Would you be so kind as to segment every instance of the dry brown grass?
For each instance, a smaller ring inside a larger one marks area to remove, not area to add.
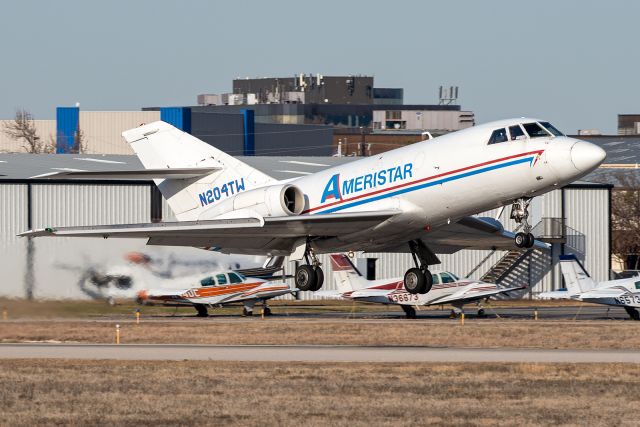
[[[587,322],[547,321],[467,320],[462,327],[457,320],[445,321],[424,320],[410,321],[384,320],[328,320],[314,319],[253,318],[247,319],[176,319],[169,321],[142,321],[138,326],[132,321],[120,322],[122,343],[199,344],[255,344],[404,345],[464,347],[517,347],[540,348],[604,349],[640,349],[640,322],[624,321],[591,321]],[[97,343],[109,343],[114,341],[116,321],[17,321],[13,322],[0,322],[0,342],[51,341]]]
[[[208,362],[161,362],[4,360],[0,362],[0,412],[3,424],[16,425],[219,425],[347,425],[351,426],[380,425],[464,425],[475,426],[498,425],[637,425],[637,409],[640,402],[640,365],[445,364],[335,364]]]

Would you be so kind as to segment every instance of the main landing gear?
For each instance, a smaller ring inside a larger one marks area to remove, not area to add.
[[[307,246],[304,257],[307,264],[300,265],[296,268],[295,277],[295,283],[297,288],[303,291],[316,291],[320,289],[324,281],[324,276],[323,271],[320,266],[321,264],[311,249]]]
[[[624,308],[625,310],[632,320],[636,320],[636,321],[640,320],[640,312],[639,310],[632,307],[625,306]]]
[[[410,269],[405,273],[404,280],[404,286],[407,291],[412,294],[427,294],[431,289],[433,281],[432,276],[428,268],[428,262],[431,256],[434,256],[425,245],[420,241],[410,241],[409,245],[414,262],[416,267]]]
[[[529,212],[527,211],[532,198],[522,198],[517,200],[513,203],[510,217],[516,221],[516,223],[521,224],[523,227],[524,232],[517,232],[514,239],[515,241],[515,245],[520,248],[532,248],[535,242],[535,238],[531,232],[532,228],[528,221]]]

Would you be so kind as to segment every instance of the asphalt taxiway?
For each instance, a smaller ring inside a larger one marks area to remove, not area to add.
[[[374,346],[266,345],[180,345],[134,344],[119,345],[109,344],[65,344],[40,343],[36,344],[0,344],[0,359],[60,359],[133,360],[200,360],[223,361],[284,362],[377,362],[400,363],[440,362],[497,363],[509,362],[520,363],[640,363],[640,352],[633,350],[567,350],[523,349],[445,348],[402,346]]]

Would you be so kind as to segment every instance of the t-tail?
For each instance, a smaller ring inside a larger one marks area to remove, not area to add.
[[[592,279],[582,265],[574,255],[560,255],[560,266],[567,290],[570,295],[576,295],[593,289],[597,286],[596,282]]]
[[[153,179],[179,221],[197,220],[203,211],[236,194],[277,182],[273,178],[189,134],[184,132],[165,122],[158,121],[123,132],[122,136],[130,145],[146,169],[201,169],[210,172],[188,178],[175,178]]]
[[[350,292],[361,289],[366,288],[367,284],[367,280],[362,276],[347,256],[343,254],[332,254],[330,256],[334,279],[339,292],[344,293]]]

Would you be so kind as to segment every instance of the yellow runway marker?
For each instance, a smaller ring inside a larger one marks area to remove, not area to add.
[[[120,325],[118,324],[116,324],[116,344],[120,344]]]

